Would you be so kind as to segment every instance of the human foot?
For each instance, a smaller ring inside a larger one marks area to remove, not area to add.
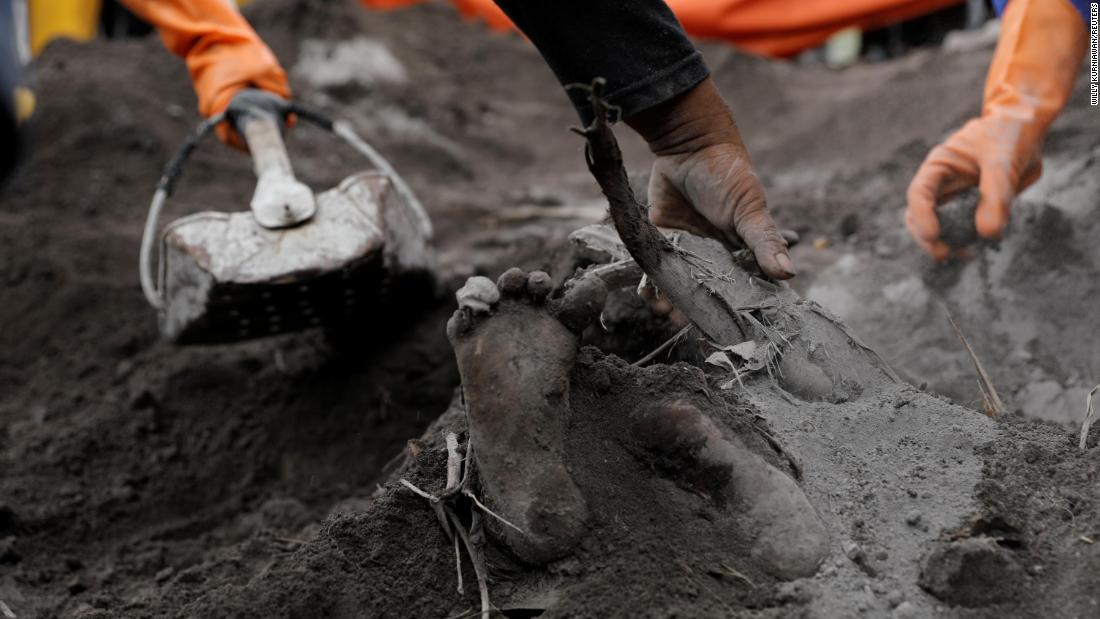
[[[802,490],[793,480],[746,447],[739,439],[723,437],[717,426],[696,407],[684,401],[661,402],[638,412],[634,426],[634,438],[652,460],[656,468],[691,490],[712,498],[737,511],[744,527],[754,538],[751,552],[754,559],[771,574],[784,580],[812,576],[829,553],[829,539],[826,529]]]
[[[471,277],[457,295],[460,306],[447,324],[447,334],[454,347],[462,382],[473,451],[482,487],[490,504],[523,532],[504,527],[504,539],[519,557],[535,564],[564,556],[584,532],[589,511],[563,460],[563,432],[569,420],[569,374],[574,367],[580,332],[599,314],[606,299],[606,288],[596,277],[577,279],[561,298],[548,301],[551,285],[548,274],[509,269],[495,283],[485,277]]]

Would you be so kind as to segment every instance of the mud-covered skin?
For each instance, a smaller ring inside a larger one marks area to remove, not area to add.
[[[752,557],[768,572],[782,580],[812,576],[829,553],[829,535],[806,496],[793,480],[747,448],[740,439],[723,437],[718,427],[697,408],[683,400],[660,403],[637,413],[633,436],[644,449],[657,458],[656,466],[681,484],[712,497],[747,520],[746,528],[754,534]]]
[[[536,564],[565,556],[585,532],[589,508],[569,473],[563,439],[572,414],[569,402],[570,374],[576,362],[578,335],[598,314],[607,297],[603,282],[592,276],[570,281],[562,298],[546,304],[546,274],[509,269],[493,284],[485,277],[471,277],[457,295],[460,307],[448,323],[448,334],[455,348],[465,397],[472,444],[482,486],[495,507],[523,531],[504,528],[506,542],[522,558]],[[784,580],[812,575],[829,552],[828,534],[797,483],[751,451],[737,438],[727,439],[699,409],[671,395],[633,413],[632,436],[623,438],[644,461],[690,491],[710,496],[753,533],[752,557],[773,575]]]
[[[518,269],[509,269],[494,286],[486,278],[471,278],[458,294],[460,306],[446,326],[455,351],[462,380],[474,457],[486,498],[521,531],[510,528],[504,530],[506,541],[521,559],[539,564],[565,555],[584,532],[588,513],[586,504],[570,475],[563,457],[563,433],[569,421],[569,374],[574,365],[579,344],[578,334],[599,312],[607,295],[602,283],[593,277],[573,287],[549,308],[545,303],[551,285],[546,273],[536,271],[527,275]]]

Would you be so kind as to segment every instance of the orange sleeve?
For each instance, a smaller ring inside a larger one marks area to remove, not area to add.
[[[493,0],[450,0],[460,14],[469,19],[481,21],[494,30],[503,31],[516,30],[511,21]],[[424,3],[427,0],[360,0],[361,5],[370,9],[385,10],[398,9]]]

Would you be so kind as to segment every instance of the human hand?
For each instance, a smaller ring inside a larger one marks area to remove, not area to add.
[[[937,209],[941,202],[970,187],[979,186],[980,196],[974,218],[978,235],[988,239],[999,239],[1007,223],[1013,198],[1039,178],[1041,171],[1041,146],[1046,132],[1068,100],[1088,45],[1088,34],[1080,15],[1070,2],[1052,2],[1044,0],[1012,0],[1002,16],[1000,39],[986,78],[982,116],[970,121],[930,153],[908,187],[906,223],[917,244],[939,261],[960,253],[960,248],[953,248],[943,241]]]
[[[974,224],[979,237],[995,240],[1000,238],[1008,221],[1012,203],[1016,196],[1039,178],[1041,171],[1040,135],[1025,123],[1016,119],[990,115],[972,120],[931,151],[910,183],[907,194],[906,224],[915,241],[936,260],[966,256],[966,248],[952,246],[943,239],[937,208],[954,196],[973,187],[979,187],[980,195],[974,217]]]
[[[732,116],[709,77],[689,91],[667,102],[626,119],[627,123],[644,137],[657,157],[652,170],[649,187],[650,219],[655,225],[686,230],[695,234],[716,239],[733,248],[746,247],[751,250],[763,272],[774,279],[788,279],[796,274],[785,240],[768,212],[765,195]]]

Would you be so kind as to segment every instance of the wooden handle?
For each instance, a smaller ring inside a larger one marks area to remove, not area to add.
[[[294,177],[288,154],[281,133],[277,118],[266,114],[251,114],[243,119],[241,131],[250,151],[253,160],[255,173],[258,178],[268,174],[279,174]]]
[[[239,121],[240,130],[249,146],[257,179],[257,185],[250,205],[253,214],[258,223],[265,228],[276,229],[294,226],[309,220],[316,213],[316,203],[311,190],[295,178],[281,133],[280,120],[277,116],[268,114],[248,114]]]

